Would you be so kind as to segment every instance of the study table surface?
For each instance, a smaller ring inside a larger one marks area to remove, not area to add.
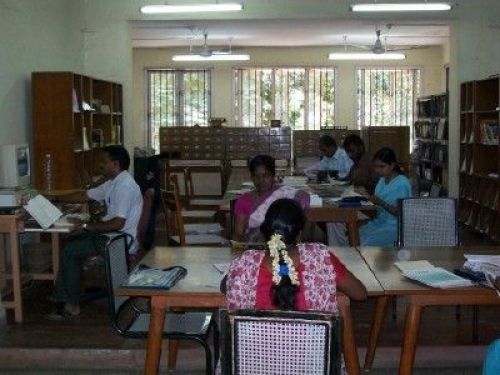
[[[400,361],[399,374],[407,375],[412,373],[419,329],[422,312],[425,307],[435,305],[500,305],[500,298],[494,290],[480,286],[464,288],[443,289],[431,288],[405,278],[394,265],[395,262],[403,260],[427,260],[432,264],[452,272],[456,268],[462,266],[465,260],[464,254],[500,254],[500,247],[471,246],[462,248],[452,247],[435,247],[398,249],[390,248],[363,247],[358,249],[361,255],[385,291],[385,297],[378,298],[374,321],[370,335],[365,363],[366,368],[371,367],[387,303],[387,297],[402,295],[409,297],[409,302],[407,307],[403,342]]]
[[[184,266],[188,271],[186,277],[178,282],[174,287],[167,291],[163,290],[120,288],[115,290],[115,295],[130,296],[146,296],[151,297],[151,316],[147,346],[147,353],[145,367],[145,374],[157,374],[161,349],[162,329],[166,311],[171,307],[198,308],[218,308],[225,305],[225,297],[219,290],[222,274],[212,265],[219,263],[229,263],[236,254],[231,252],[230,248],[196,247],[156,247],[143,258],[141,263],[160,268],[175,265]],[[355,273],[365,285],[370,295],[382,295],[384,291],[355,248],[337,248],[332,250],[351,272]],[[359,373],[359,364],[357,355],[349,303],[349,299],[343,295],[339,295],[339,305],[343,321],[344,330],[343,335],[345,360],[350,374],[354,375]]]

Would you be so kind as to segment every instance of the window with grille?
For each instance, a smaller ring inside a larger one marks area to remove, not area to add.
[[[331,67],[298,67],[294,68],[246,68],[233,70],[234,98],[234,120],[235,126],[246,127],[253,127],[268,126],[273,118],[280,120],[284,126],[289,126],[297,130],[333,128],[335,120],[335,69]]]
[[[416,99],[419,97],[420,87],[420,79],[421,73],[419,69],[381,68],[361,68],[356,69],[357,91],[357,123],[358,127],[365,126],[410,126],[414,123]]]
[[[159,131],[160,127],[178,126],[193,126],[195,125],[206,126],[210,117],[210,70],[178,70],[157,69],[157,70],[147,70],[148,95],[149,146],[159,151]]]

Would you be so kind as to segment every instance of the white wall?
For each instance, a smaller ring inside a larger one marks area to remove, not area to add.
[[[0,6],[0,144],[4,144],[25,142],[31,140],[31,71],[56,70],[78,70],[82,69],[81,48],[78,16],[79,1],[53,0],[36,1],[22,0],[2,0]]]
[[[327,54],[335,49],[323,47],[299,47],[295,48],[249,48],[239,51],[251,54],[250,62],[226,62],[192,63],[188,62],[178,63],[172,61],[172,55],[178,53],[185,53],[185,49],[133,49],[133,80],[134,132],[133,137],[137,145],[144,145],[146,141],[145,135],[146,123],[146,92],[145,69],[150,68],[191,68],[208,67],[212,68],[212,91],[213,99],[212,116],[217,117],[224,117],[228,119],[229,125],[232,125],[232,101],[231,94],[232,68],[248,66],[335,66],[337,70],[336,101],[336,125],[356,128],[355,115],[355,68],[362,66],[402,66],[417,67],[422,69],[422,76],[421,95],[436,94],[444,91],[443,49],[439,47],[434,47],[406,52],[407,59],[403,61],[367,62],[336,62],[327,60]]]

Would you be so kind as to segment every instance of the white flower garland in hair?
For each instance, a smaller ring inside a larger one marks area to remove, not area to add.
[[[292,260],[288,254],[285,243],[282,240],[282,236],[279,234],[275,234],[271,236],[271,239],[267,243],[272,259],[273,283],[277,285],[280,283],[282,276],[288,275],[291,281],[291,284],[296,286],[300,285],[298,278],[298,274],[295,268]],[[280,254],[282,258],[285,265],[279,265]]]

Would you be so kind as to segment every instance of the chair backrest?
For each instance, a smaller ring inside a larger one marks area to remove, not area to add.
[[[340,374],[341,360],[340,333],[340,320],[336,315],[324,313],[277,311],[265,311],[243,310],[229,311],[223,310],[221,314],[222,328],[221,344],[222,350],[221,366],[223,374],[230,375],[271,374],[304,375],[327,374]]]
[[[124,305],[129,299],[129,297],[119,296],[115,296],[114,291],[121,286],[128,276],[129,272],[129,266],[127,254],[127,234],[120,234],[109,241],[105,248],[104,256],[105,264],[109,311],[113,324],[117,330],[121,332],[117,320],[120,311]]]
[[[180,244],[183,247],[186,243],[184,224],[182,213],[182,207],[178,193],[178,185],[177,176],[171,174],[170,179],[170,185],[168,190],[161,189],[160,193],[160,197],[165,219],[166,229],[168,238],[174,235],[178,235]]]
[[[137,238],[141,250],[147,250],[151,247],[154,240],[154,236],[157,207],[157,190],[153,188],[146,190],[143,196],[143,206],[140,218],[137,227]]]
[[[400,200],[398,236],[398,247],[419,246],[456,246],[459,244],[458,237],[458,228],[457,219],[456,200],[451,198],[408,198]]]
[[[223,190],[225,185],[223,164],[218,166],[192,166],[184,168],[184,180],[185,186],[184,190],[189,199],[196,197],[216,197],[220,198],[223,194]]]

